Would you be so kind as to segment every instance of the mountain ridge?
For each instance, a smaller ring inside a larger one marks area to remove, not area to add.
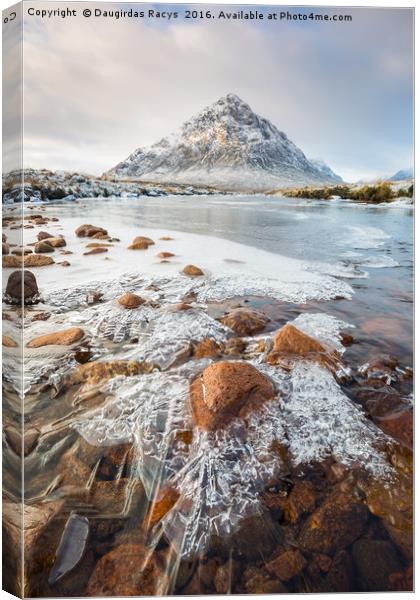
[[[173,182],[187,184],[210,185],[224,189],[247,191],[261,191],[279,187],[299,185],[311,185],[341,182],[341,178],[322,162],[309,160],[301,150],[281,131],[267,119],[258,115],[238,96],[230,93],[204,109],[182,124],[178,130],[148,147],[140,147],[110,170],[104,174],[108,177],[120,178],[145,179],[158,182]]]

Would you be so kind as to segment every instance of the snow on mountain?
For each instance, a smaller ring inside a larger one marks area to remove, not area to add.
[[[393,175],[388,179],[391,181],[400,181],[404,180],[411,179],[414,177],[414,173],[413,168],[408,168],[410,169],[400,170]]]
[[[282,132],[277,129],[270,121],[255,114],[249,106],[234,94],[228,94],[183,124],[179,130],[149,147],[140,147],[125,160],[106,173],[107,177],[140,179],[152,181],[202,185],[209,185],[222,189],[257,191],[297,185],[315,185],[342,181],[331,169],[321,162],[308,160],[303,152]]]

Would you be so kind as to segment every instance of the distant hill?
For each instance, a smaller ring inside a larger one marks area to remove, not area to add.
[[[107,177],[140,179],[158,182],[175,182],[185,184],[206,185],[239,191],[259,191],[295,185],[317,185],[343,181],[328,166],[319,161],[311,161],[288,137],[269,121],[253,112],[251,107],[234,94],[228,94],[183,124],[179,130],[149,147],[140,147],[127,158],[105,174]]]

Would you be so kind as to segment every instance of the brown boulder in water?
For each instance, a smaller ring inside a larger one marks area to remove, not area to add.
[[[359,539],[352,545],[352,557],[358,579],[362,590],[368,592],[392,591],[389,581],[389,577],[395,572],[398,572],[402,567],[402,562],[394,546],[391,542],[386,540],[364,539]]]
[[[387,434],[397,440],[408,448],[413,448],[413,413],[411,408],[392,413],[380,418],[376,418],[375,421],[382,430]]]
[[[190,387],[190,396],[193,414],[196,424],[206,430],[214,430],[223,427],[236,417],[244,417],[251,411],[257,409],[265,402],[275,397],[275,391],[272,382],[253,366],[244,362],[223,361],[211,365],[204,370],[202,374],[194,379]]]
[[[301,529],[298,541],[299,548],[306,553],[313,553],[330,554],[342,549],[358,538],[362,533],[368,518],[368,509],[360,500],[350,494],[333,492],[306,521]]]
[[[55,237],[53,238],[49,238],[45,241],[49,244],[54,248],[59,248],[64,247],[66,246],[66,242],[64,238],[62,237]]]
[[[122,306],[127,309],[132,309],[136,308],[145,303],[145,300],[141,297],[133,293],[127,292],[118,298],[118,303]]]
[[[108,249],[105,247],[95,247],[86,252],[83,253],[84,256],[95,255],[95,254],[106,253],[108,252]]]
[[[12,255],[3,255],[2,260],[2,268],[18,268],[22,266],[22,259],[16,256]]]
[[[148,248],[150,246],[155,244],[155,242],[150,238],[142,236],[138,236],[136,237],[135,237],[132,243],[128,248],[128,249],[137,250],[144,250]]]
[[[47,241],[40,241],[35,244],[34,249],[36,253],[49,253],[54,252],[54,249],[52,245]]]
[[[52,257],[36,254],[32,254],[24,257],[24,267],[39,267],[51,265],[55,263]]]
[[[165,251],[161,252],[156,255],[158,258],[165,259],[170,258],[176,256],[172,253],[170,252],[166,252]]]
[[[100,227],[91,225],[89,224],[84,224],[80,226],[75,230],[75,234],[79,237],[94,237],[96,234],[100,234],[106,236],[108,235],[108,231]]]
[[[31,304],[37,301],[39,296],[39,292],[35,275],[31,272],[26,270],[24,271],[18,270],[10,274],[7,283],[5,295],[5,301],[12,304],[20,304],[23,299],[24,304]]]
[[[190,277],[195,277],[204,276],[204,273],[200,268],[193,265],[186,265],[183,270],[182,273]]]
[[[32,348],[37,348],[49,345],[55,345],[68,346],[80,340],[84,336],[84,332],[81,328],[73,327],[68,329],[44,335],[36,338],[28,342],[27,347]]]
[[[86,591],[86,596],[149,596],[160,595],[165,589],[165,577],[163,566],[159,562],[157,555],[141,544],[125,543],[115,547],[112,551],[106,554],[99,559],[89,581]]]
[[[297,550],[288,550],[282,553],[266,564],[265,568],[271,575],[283,582],[285,582],[291,579],[302,571],[306,564],[306,561],[302,554]]]
[[[238,336],[247,336],[262,331],[269,320],[264,314],[256,310],[244,308],[236,308],[229,312],[227,315],[220,319],[221,323],[235,332]]]
[[[50,238],[54,238],[54,235],[47,233],[49,232],[42,231],[38,233],[37,236],[38,241],[42,241]]]

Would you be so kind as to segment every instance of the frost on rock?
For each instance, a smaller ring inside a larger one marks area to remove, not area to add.
[[[290,392],[281,400],[290,454],[295,465],[321,461],[332,455],[336,461],[347,466],[360,465],[374,476],[381,477],[390,476],[392,469],[380,448],[389,440],[378,428],[365,417],[363,413],[342,391],[329,371],[314,363],[303,361],[296,364],[290,376]]]
[[[304,333],[319,340],[324,345],[337,351],[343,353],[345,349],[341,342],[339,337],[340,331],[344,329],[352,328],[355,326],[324,313],[301,313],[295,320],[291,322],[294,326]]]
[[[181,557],[190,557],[207,549],[212,538],[230,535],[245,517],[260,514],[259,493],[283,473],[283,464],[279,454],[272,450],[276,442],[287,449],[295,466],[322,461],[330,456],[344,465],[362,467],[375,477],[388,478],[393,471],[380,447],[387,443],[388,437],[366,419],[361,410],[346,397],[328,370],[316,364],[303,361],[297,362],[290,373],[266,364],[255,365],[272,380],[278,393],[275,399],[265,404],[262,409],[243,420],[235,419],[225,428],[211,433],[193,427],[189,398],[189,385],[192,377],[202,371],[206,361],[197,361],[165,373],[158,372],[125,380],[117,377],[106,385],[106,391],[115,395],[108,404],[85,415],[74,426],[89,443],[96,445],[109,445],[134,440],[136,450],[135,475],[140,477],[151,502],[166,483],[179,492],[179,499],[152,531],[152,545],[164,533]],[[177,438],[177,431],[193,431],[190,446]]]

